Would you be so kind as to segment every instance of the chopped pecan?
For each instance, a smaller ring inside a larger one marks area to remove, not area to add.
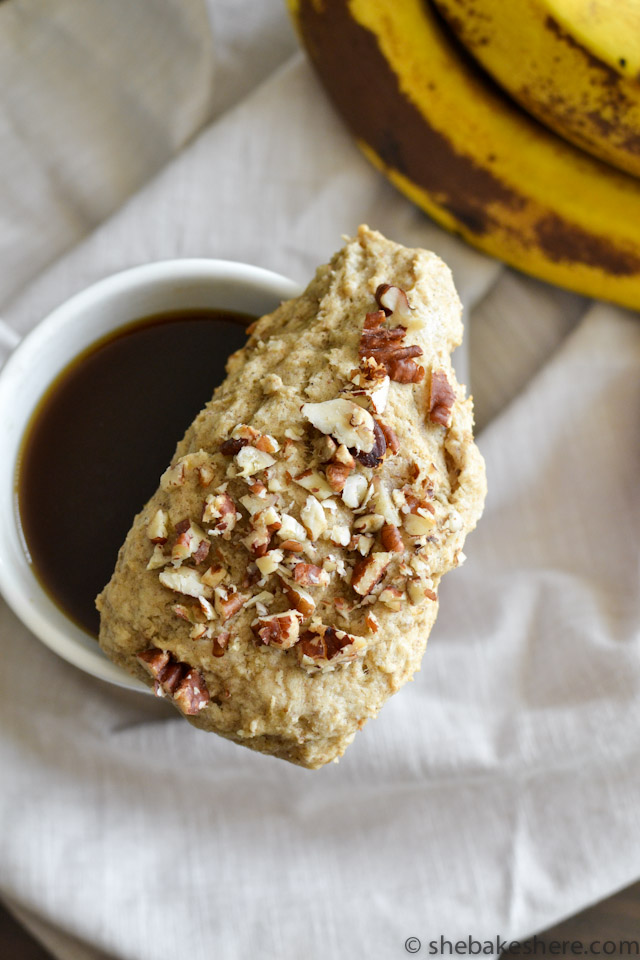
[[[157,695],[170,695],[183,712],[190,715],[198,713],[210,700],[204,679],[200,672],[179,661],[171,653],[152,647],[136,655],[137,659],[148,671],[155,680],[155,691]]]
[[[159,580],[162,585],[186,596],[190,596],[195,598],[202,597],[207,597],[211,595],[211,589],[207,584],[203,582],[199,572],[193,568],[187,568],[183,567],[179,569],[162,570],[159,575]]]
[[[396,611],[400,610],[404,596],[403,592],[398,588],[394,586],[388,586],[383,589],[379,595],[378,600],[392,609]]]
[[[282,613],[259,618],[256,623],[252,625],[252,629],[259,643],[278,647],[282,649],[289,649],[298,642],[299,636],[300,614],[294,610],[289,610]]]
[[[400,449],[400,443],[396,433],[390,426],[379,420],[376,420],[383,434],[386,443],[386,447],[392,455],[396,455]]]
[[[386,450],[386,441],[384,433],[379,423],[374,419],[373,433],[374,435],[374,444],[370,451],[366,453],[362,451],[352,450],[351,451],[359,462],[365,467],[374,468],[380,465],[383,461]]]
[[[212,641],[212,655],[218,658],[223,656],[228,646],[230,639],[230,633],[226,631],[221,631]]]
[[[381,529],[381,541],[385,550],[394,553],[404,553],[404,545],[398,527],[391,523],[386,522]]]
[[[410,305],[405,291],[398,287],[387,283],[382,283],[377,288],[375,292],[375,298],[379,306],[384,312],[387,317],[392,314],[396,314],[396,319],[409,323],[412,319],[412,309]]]
[[[158,648],[152,647],[137,654],[137,658],[154,679],[158,679],[160,675],[169,663],[170,655],[168,651],[164,651]]]
[[[301,411],[311,424],[322,433],[331,436],[339,445],[343,444],[351,451],[353,447],[357,451],[369,452],[375,444],[373,416],[354,401],[341,397],[326,401],[302,404]]]
[[[209,703],[210,697],[202,674],[197,669],[190,669],[182,678],[177,685],[173,693],[174,701],[185,715],[196,715]]]
[[[169,696],[173,696],[175,690],[188,669],[188,666],[178,661],[171,654],[169,662],[157,679],[163,692]]]
[[[364,648],[365,644],[362,639],[332,626],[320,625],[305,631],[296,646],[299,657],[302,662],[307,658],[321,665],[323,661],[346,662],[353,660]]]
[[[168,538],[168,515],[163,509],[158,509],[149,523],[147,527],[147,537],[155,544],[165,544]]]
[[[329,582],[329,577],[326,571],[321,567],[311,563],[297,563],[293,569],[293,575],[295,582],[303,586],[327,586]]]
[[[315,602],[311,595],[298,584],[280,578],[283,591],[289,602],[294,609],[306,616],[311,616],[315,609]]]
[[[212,464],[208,463],[209,464],[204,464],[196,468],[196,472],[198,477],[198,481],[201,486],[206,487],[212,483],[215,475],[215,470]]]
[[[202,522],[208,524],[213,521],[217,521],[209,532],[228,540],[237,522],[237,513],[235,504],[231,497],[226,492],[220,494],[207,496],[203,507]]]
[[[237,476],[242,477],[252,477],[255,473],[260,472],[273,465],[275,461],[271,454],[255,446],[248,444],[241,449],[235,457],[236,463],[239,469]]]
[[[341,492],[345,485],[347,478],[354,468],[342,463],[331,463],[326,466],[325,471],[328,483],[335,492]],[[356,454],[359,458],[365,456],[370,458],[371,454]]]
[[[364,327],[359,346],[359,356],[363,359],[371,357],[379,364],[383,366],[391,379],[401,383],[419,382],[424,376],[424,368],[416,364],[413,358],[421,356],[424,350],[418,345],[402,347],[402,343],[407,331],[402,325],[391,328],[384,326],[385,314],[383,309],[366,315]]]
[[[297,540],[292,539],[288,539],[280,542],[280,548],[285,551],[289,551],[295,553],[300,553],[304,551],[304,545]]]
[[[451,415],[451,411],[457,395],[447,379],[446,374],[443,370],[434,370],[431,375],[429,413],[429,419],[433,422],[440,424],[446,427],[450,426]]]
[[[193,559],[196,564],[202,563],[207,557],[209,553],[210,547],[210,543],[207,539],[202,539],[193,555]]]
[[[271,454],[279,450],[278,445],[274,438],[268,435],[260,435],[254,442],[255,447],[262,452]]]
[[[217,586],[214,592],[214,601],[215,609],[221,619],[226,621],[235,615],[244,605],[248,598],[233,588],[226,589],[225,587]]]
[[[380,625],[378,620],[376,616],[370,611],[365,615],[365,622],[368,630],[373,633],[377,633],[380,629]]]
[[[343,443],[340,446],[336,448],[333,458],[334,463],[339,463],[351,469],[355,468],[355,462],[347,447]]]
[[[228,574],[226,569],[220,565],[216,564],[209,567],[201,576],[201,582],[207,586],[213,588],[217,586],[225,579]]]
[[[361,596],[367,596],[382,579],[394,555],[390,552],[378,552],[358,560],[354,568],[351,583],[352,588]]]
[[[201,562],[208,555],[210,544],[199,527],[186,518],[175,525],[175,529],[178,536],[173,546],[172,553],[172,560],[176,566],[192,556],[196,563]]]

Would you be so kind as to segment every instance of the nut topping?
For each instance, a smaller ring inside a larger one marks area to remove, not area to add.
[[[252,625],[252,629],[259,643],[278,647],[282,649],[288,649],[294,646],[298,641],[301,616],[297,610],[289,610],[282,613],[259,618],[256,623]]]
[[[222,621],[224,622],[233,617],[244,605],[249,598],[242,594],[232,587],[228,589],[222,586],[217,586],[214,592],[214,603],[216,612]]]
[[[346,479],[342,491],[342,499],[345,505],[355,510],[360,507],[364,500],[368,486],[367,478],[362,473],[351,473]]]
[[[296,646],[301,663],[308,666],[327,666],[342,662],[349,662],[355,659],[364,649],[366,645],[364,640],[334,627],[321,624],[305,631]]]
[[[155,680],[155,693],[159,696],[171,696],[184,714],[195,715],[208,704],[210,697],[202,674],[185,663],[177,661],[172,653],[152,647],[137,654],[137,659]]]
[[[378,305],[384,312],[387,317],[395,313],[395,318],[406,326],[410,326],[413,319],[412,315],[413,311],[410,305],[405,291],[398,287],[385,283],[381,283],[377,288],[375,292],[375,298]]]
[[[211,565],[201,576],[201,582],[212,589],[214,588],[224,581],[228,574],[225,568],[220,565]]]
[[[325,472],[327,480],[333,491],[340,493],[344,488],[347,478],[354,468],[343,463],[331,463],[326,466]]]
[[[170,557],[165,555],[160,544],[155,544],[152,554],[145,569],[150,570],[158,569],[167,565],[171,561]]]
[[[394,555],[390,552],[378,552],[358,560],[354,568],[351,583],[352,588],[361,596],[368,596],[383,577]]]
[[[431,376],[429,411],[429,419],[433,422],[438,423],[446,427],[450,426],[451,416],[451,411],[457,395],[447,379],[446,374],[443,370],[433,370]]]
[[[172,550],[171,559],[175,566],[179,565],[185,560],[192,557],[195,563],[203,562],[209,553],[210,543],[205,537],[203,531],[196,525],[187,519],[176,524],[175,529],[178,535]]]
[[[204,487],[208,486],[212,483],[215,476],[215,469],[211,463],[206,463],[196,468],[196,472],[199,484]]]
[[[371,357],[385,368],[391,380],[402,383],[418,383],[424,376],[424,368],[416,364],[413,358],[421,356],[424,350],[418,345],[402,347],[402,342],[407,332],[406,328],[402,326],[391,328],[382,325],[385,320],[385,312],[381,310],[367,314],[359,348],[359,356],[364,359]]]
[[[381,530],[381,542],[385,550],[394,553],[404,553],[404,545],[399,530],[394,524],[389,523],[385,523]]]
[[[314,496],[309,495],[300,513],[301,520],[312,540],[318,540],[327,526],[326,516],[321,504]]]
[[[403,594],[401,590],[394,586],[389,586],[384,588],[379,595],[378,600],[393,610],[396,611],[400,610],[402,605]]]
[[[280,576],[283,592],[294,609],[307,617],[312,615],[315,609],[315,602],[312,596],[298,584],[293,581],[286,580]]]
[[[372,448],[368,452],[360,451],[355,451],[356,458],[364,467],[375,468],[381,464],[386,451],[386,442],[383,430],[378,422],[374,419],[373,423],[374,441]]]
[[[296,564],[293,570],[293,577],[295,582],[303,586],[327,586],[330,581],[329,575],[324,569],[314,564],[301,562]]]
[[[202,517],[202,522],[208,524],[217,521],[208,532],[212,535],[221,536],[225,540],[229,540],[232,532],[236,525],[238,517],[235,504],[231,497],[226,493],[207,495],[204,505]]]
[[[332,496],[334,492],[324,476],[315,470],[308,469],[292,478],[294,482],[312,493],[320,500],[324,500]]]
[[[217,658],[222,657],[229,644],[231,634],[226,631],[221,631],[212,641],[212,655]]]
[[[318,403],[305,403],[301,409],[302,413],[320,432],[332,436],[338,443],[358,452],[368,453],[375,446],[374,421],[370,413],[351,400],[339,397],[334,399]]]
[[[201,673],[195,669],[190,669],[177,685],[173,694],[174,701],[185,715],[196,715],[209,703],[210,697]]]
[[[396,455],[400,449],[400,442],[394,430],[389,426],[383,422],[378,420],[377,422],[383,434],[386,443],[386,447],[391,455]]]
[[[297,541],[303,541],[307,539],[306,531],[302,524],[289,514],[282,512],[281,519],[281,525],[277,532],[277,536],[283,540],[293,539]]]
[[[260,471],[272,466],[276,462],[271,454],[247,443],[235,456],[236,465],[240,468],[237,477],[249,477]]]
[[[147,535],[150,541],[155,544],[163,544],[167,542],[168,536],[168,515],[163,509],[158,509],[148,524],[147,529]]]
[[[203,583],[200,574],[193,568],[188,568],[182,567],[178,569],[166,570],[162,570],[159,575],[159,580],[162,585],[178,593],[196,598],[201,597],[210,597],[212,592],[210,587]]]

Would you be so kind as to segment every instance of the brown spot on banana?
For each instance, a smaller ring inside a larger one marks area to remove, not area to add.
[[[297,11],[298,27],[313,64],[333,102],[367,154],[407,194],[449,229],[459,228],[469,241],[525,270],[582,292],[640,306],[640,245],[633,231],[629,235],[594,231],[553,209],[553,195],[546,204],[543,197],[528,194],[526,181],[519,190],[517,155],[520,143],[506,139],[495,146],[511,156],[513,175],[509,183],[494,172],[492,158],[482,156],[472,143],[467,154],[430,121],[428,107],[421,110],[413,103],[405,81],[403,88],[382,51],[376,33],[356,21],[347,0],[336,0],[320,6],[311,0],[300,0]],[[546,131],[503,94],[448,33],[444,42],[462,62],[461,69],[476,77],[481,99],[499,100],[496,109],[515,117],[509,136],[525,124],[533,140],[543,137],[554,141],[547,154],[556,150],[554,135]],[[618,294],[606,277],[623,277],[627,285]],[[571,159],[558,159],[569,170],[584,162]],[[435,98],[440,78],[435,74],[428,78]],[[589,158],[586,163],[602,166],[604,179],[611,177],[604,166]],[[461,104],[461,111],[474,111],[473,102]],[[430,4],[425,6],[425,16],[434,19]],[[621,197],[628,188],[626,182],[618,189]],[[557,151],[574,151],[567,144]],[[585,196],[585,210],[592,199]]]

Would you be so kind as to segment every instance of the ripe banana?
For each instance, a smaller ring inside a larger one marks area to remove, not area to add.
[[[320,78],[367,156],[395,185],[436,220],[481,249],[529,273],[582,293],[640,309],[640,182],[588,156],[545,129],[504,96],[464,52],[426,0],[288,0],[298,28]]]
[[[510,95],[545,124],[576,144],[620,168],[640,177],[640,1],[636,0],[603,0],[586,4],[583,0],[447,0],[435,0],[436,5],[466,48]]]

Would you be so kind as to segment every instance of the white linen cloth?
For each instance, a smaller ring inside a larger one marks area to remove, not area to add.
[[[339,764],[311,773],[194,730],[159,702],[93,680],[58,659],[31,636],[0,600],[0,893],[58,958],[132,960],[282,958],[385,960],[405,955],[406,938],[418,937],[427,956],[431,939],[523,938],[634,881],[640,874],[640,605],[638,592],[640,331],[637,315],[546,287],[474,252],[430,222],[368,165],[335,115],[296,44],[281,5],[216,0],[211,6],[218,74],[212,124],[124,207],[4,306],[7,327],[23,335],[51,308],[88,283],[131,264],[174,256],[218,256],[260,264],[303,281],[364,221],[396,240],[433,249],[450,264],[465,306],[467,355],[490,491],[484,518],[467,543],[468,562],[442,582],[440,614],[420,674],[364,728]],[[1,188],[0,214],[11,230],[19,221]],[[21,230],[40,210],[35,186]]]

